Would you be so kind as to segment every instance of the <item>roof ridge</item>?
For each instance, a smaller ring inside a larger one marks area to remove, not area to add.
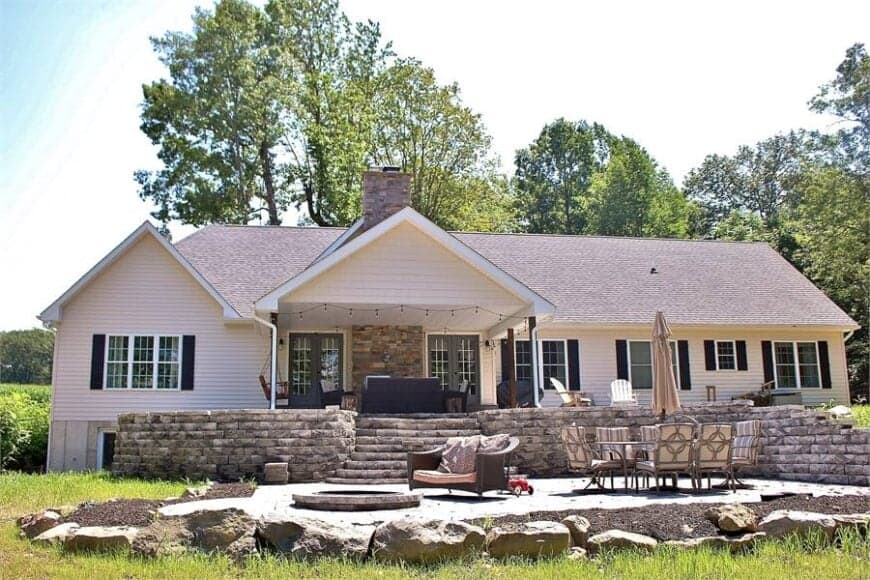
[[[634,236],[614,236],[591,234],[567,234],[545,233],[517,232],[493,232],[471,231],[451,231],[447,232],[453,235],[460,235],[467,234],[476,235],[499,236],[542,237],[586,239],[622,240],[643,241],[693,242],[751,245],[762,245],[770,247],[769,243],[764,241],[733,240],[702,238],[676,238],[656,237]]]

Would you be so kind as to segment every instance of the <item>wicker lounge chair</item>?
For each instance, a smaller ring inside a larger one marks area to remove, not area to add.
[[[409,489],[422,488],[440,488],[477,493],[480,497],[485,491],[498,490],[507,490],[508,486],[507,468],[510,462],[510,454],[519,444],[517,437],[510,437],[507,447],[497,452],[476,454],[474,471],[470,473],[446,473],[438,470],[445,446],[423,452],[412,452],[407,455]]]

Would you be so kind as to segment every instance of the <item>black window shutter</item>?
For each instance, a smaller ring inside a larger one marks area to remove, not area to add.
[[[748,370],[747,353],[746,341],[740,340],[735,342],[736,348],[736,354],[737,370],[742,371]]]
[[[627,340],[616,340],[616,354],[617,374],[617,378],[620,379],[628,380],[629,376],[628,367],[627,344]]]
[[[184,335],[182,343],[181,380],[181,390],[193,390],[194,386],[195,349],[195,336],[191,335]]]
[[[93,334],[92,339],[91,366],[90,375],[90,390],[101,390],[103,387],[103,378],[105,350],[105,346],[106,334]]]
[[[818,341],[819,365],[821,376],[821,384],[823,389],[831,389],[832,387],[830,365],[828,345],[827,341]]]
[[[688,342],[687,340],[679,340],[677,344],[678,351],[680,382],[680,390],[690,390],[691,388],[690,366]]]
[[[569,390],[575,390],[579,391],[581,387],[580,374],[579,340],[570,339],[567,341],[568,355],[568,362]]]
[[[716,362],[716,354],[715,341],[711,340],[704,340],[705,362],[705,369],[708,371],[715,371],[717,367]]]
[[[774,381],[774,366],[772,352],[772,345],[771,341],[761,341],[764,381],[766,383]]]
[[[501,339],[500,342],[501,350],[500,348],[501,356],[501,381],[504,382],[508,380],[509,376],[509,369],[508,364],[509,360],[508,343],[507,339]]]

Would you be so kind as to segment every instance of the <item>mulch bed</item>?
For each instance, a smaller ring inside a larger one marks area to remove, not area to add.
[[[706,510],[716,504],[655,504],[634,508],[577,510],[554,512],[538,512],[494,518],[491,524],[496,525],[534,521],[559,521],[569,515],[579,515],[588,519],[591,525],[590,534],[616,529],[648,535],[660,541],[718,535],[718,530],[702,516]],[[758,503],[746,503],[761,519],[776,510],[785,509],[831,514],[846,514],[870,512],[870,496],[855,496],[851,495],[814,497],[809,495],[797,495]],[[478,519],[471,522],[479,524],[484,520]]]
[[[82,504],[64,520],[72,521],[84,526],[146,526],[152,522],[159,508],[166,505],[214,499],[237,498],[251,497],[255,489],[248,483],[216,483],[203,496],[164,501],[160,500],[130,499],[121,499],[98,503],[86,502]]]

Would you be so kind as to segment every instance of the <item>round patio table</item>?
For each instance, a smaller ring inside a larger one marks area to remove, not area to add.
[[[624,485],[624,489],[629,489],[629,466],[635,461],[628,459],[628,449],[631,447],[649,447],[653,442],[645,441],[605,441],[593,443],[599,448],[599,453],[607,452],[618,455],[623,465]]]

